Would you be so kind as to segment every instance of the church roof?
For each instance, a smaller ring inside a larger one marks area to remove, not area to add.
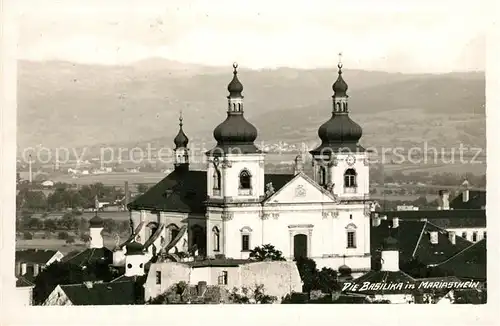
[[[476,210],[483,209],[483,211],[486,204],[486,191],[482,190],[469,190],[469,199],[467,202],[463,202],[463,192],[453,199],[450,203],[450,207],[454,209],[478,209]]]
[[[414,259],[416,259],[426,265],[432,265],[442,262],[468,247],[472,243],[457,235],[455,238],[455,244],[451,243],[447,231],[429,222],[423,221],[411,221],[401,220],[397,228],[390,228],[392,222],[388,220],[382,220],[380,226],[371,226],[371,247],[372,257],[376,259],[380,257],[380,253],[384,245],[384,241],[389,235],[398,241],[400,267]],[[430,241],[430,232],[438,232],[438,243],[433,245]]]
[[[479,227],[486,227],[486,211],[483,209],[454,209],[452,210],[429,210],[407,211],[391,211],[373,212],[372,215],[378,214],[378,216],[387,216],[388,218],[397,217],[403,220],[419,220],[426,219],[433,224],[442,228],[456,228]]]
[[[207,197],[206,187],[207,177],[205,171],[179,170],[175,170],[150,189],[144,194],[128,205],[128,209],[139,210],[144,209],[171,212],[177,212],[199,214],[205,214],[206,210],[205,202]],[[290,174],[265,174],[265,184],[272,182],[273,188],[277,191],[290,181],[294,176]]]
[[[111,264],[113,255],[112,251],[105,247],[101,248],[89,248],[85,250],[78,252],[73,252],[65,256],[62,260],[62,262],[73,264],[81,267],[89,265],[95,262],[99,262],[105,264]]]

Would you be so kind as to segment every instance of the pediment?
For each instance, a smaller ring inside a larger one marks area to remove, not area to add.
[[[277,192],[264,201],[266,204],[281,203],[335,203],[335,197],[326,190],[321,187],[314,181],[302,173],[292,179]]]

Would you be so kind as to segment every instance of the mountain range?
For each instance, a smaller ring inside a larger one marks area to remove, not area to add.
[[[191,141],[213,143],[212,130],[225,119],[227,103],[227,85],[232,77],[232,67],[214,67],[186,64],[156,58],[125,66],[103,66],[54,61],[38,62],[18,61],[18,150],[31,146],[41,145],[50,148],[62,147],[141,146],[148,142],[162,146],[171,146],[173,138],[177,132],[179,111],[183,113],[185,130]],[[459,143],[485,148],[485,72],[461,72],[445,74],[407,74],[357,70],[345,68],[343,76],[349,86],[349,105],[352,118],[363,127],[364,135],[361,142],[366,146],[401,146],[407,148],[426,141],[435,146],[457,147]],[[239,77],[244,86],[245,115],[259,130],[259,139],[268,142],[318,142],[317,128],[331,116],[331,86],[337,77],[337,69],[319,69],[309,70],[280,68],[271,70],[255,70],[239,69]]]

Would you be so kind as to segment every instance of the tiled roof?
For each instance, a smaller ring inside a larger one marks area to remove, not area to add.
[[[101,248],[89,248],[83,251],[79,252],[74,252],[64,257],[62,261],[68,263],[83,267],[84,266],[91,264],[95,262],[99,262],[105,264],[111,264],[112,262],[113,255],[112,251],[105,247]]]
[[[147,278],[147,274],[139,276],[128,276],[122,275],[110,281],[110,283],[125,282],[133,282],[137,284],[144,284]]]
[[[372,213],[372,216],[378,214],[378,216],[385,216],[389,219],[397,217],[403,220],[419,220],[426,219],[434,224],[443,228],[455,228],[486,227],[486,211],[483,209],[454,209],[452,210],[429,210],[407,211],[390,211],[376,212]]]
[[[463,193],[454,198],[450,203],[450,207],[454,209],[484,209],[486,202],[486,191],[482,190],[469,190],[469,199],[467,202],[463,202]]]
[[[126,282],[104,283],[95,283],[90,286],[85,284],[61,285],[60,286],[70,301],[75,305],[129,305],[137,303],[140,298],[140,293],[138,293],[137,288],[134,282],[124,281]]]
[[[380,226],[371,226],[371,249],[373,259],[380,259],[380,251],[383,246],[384,240],[388,235],[398,240],[399,250],[399,262],[401,266],[415,258],[425,265],[435,264],[444,261],[467,247],[472,243],[458,236],[455,237],[455,245],[452,244],[448,236],[448,232],[443,229],[436,226],[429,222],[423,221],[409,221],[405,220],[399,221],[399,226],[396,228],[391,228],[393,222],[389,220],[382,220]],[[438,231],[438,244],[431,244],[430,239],[430,231]]]
[[[486,239],[483,240],[471,245],[445,261],[436,266],[440,271],[448,275],[452,275],[463,279],[486,280],[487,271],[486,270],[487,252]]]
[[[205,214],[206,210],[205,202],[207,198],[206,186],[207,180],[206,171],[196,171],[179,169],[175,170],[141,196],[128,205],[129,209],[139,210],[143,209],[148,210],[156,210],[160,211]],[[294,177],[290,174],[265,174],[265,185],[271,181],[276,192]]]
[[[45,264],[59,251],[55,250],[32,249],[31,249],[24,250],[17,250],[15,256],[15,261],[18,262],[28,263]]]

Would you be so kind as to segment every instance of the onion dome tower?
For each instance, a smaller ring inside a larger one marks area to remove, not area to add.
[[[243,86],[238,78],[237,63],[233,63],[233,77],[227,88],[229,93],[228,102],[227,118],[213,130],[213,134],[217,143],[216,147],[206,153],[213,156],[220,156],[229,153],[236,153],[240,154],[257,153],[261,151],[255,146],[254,142],[257,137],[257,129],[249,122],[244,118],[243,99],[243,94],[242,96]]]
[[[182,111],[179,117],[179,129],[178,133],[174,139],[175,148],[174,151],[175,155],[175,159],[174,166],[176,170],[181,168],[185,169],[189,169],[189,151],[187,147],[189,140],[183,130],[183,122]]]
[[[352,151],[365,151],[362,147],[357,144],[362,135],[362,128],[349,117],[348,98],[347,92],[348,86],[342,76],[342,70],[343,66],[339,59],[338,68],[338,76],[332,87],[334,93],[332,97],[333,107],[331,118],[319,127],[318,131],[318,135],[321,140],[321,144],[309,153],[316,155],[320,154],[329,155],[333,152]]]
[[[139,243],[134,241],[126,245],[126,252],[125,263],[126,265],[125,276],[139,276],[144,275],[144,264],[146,263],[146,259],[144,253],[144,249],[143,245]]]

